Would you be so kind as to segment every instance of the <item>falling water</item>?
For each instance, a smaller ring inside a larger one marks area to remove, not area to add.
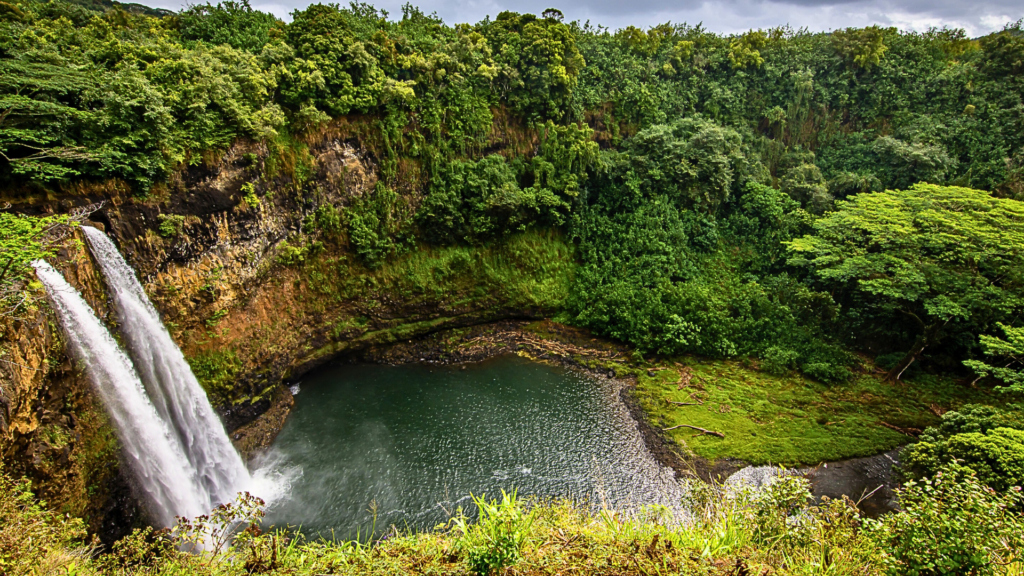
[[[194,517],[209,511],[212,506],[179,444],[148,398],[131,362],[77,291],[66,282],[62,275],[45,262],[36,260],[33,265],[51,300],[66,334],[72,355],[81,364],[101,398],[113,422],[123,447],[124,456],[135,474],[139,487],[147,499],[156,522],[169,527],[177,516]]]
[[[134,271],[124,260],[111,240],[97,228],[82,227],[91,249],[106,279],[128,349],[153,404],[163,420],[169,424],[182,450],[196,471],[206,494],[213,505],[232,501],[237,492],[250,489],[250,476],[241,458],[230,442],[224,428],[180,350],[171,337],[135,275]]]

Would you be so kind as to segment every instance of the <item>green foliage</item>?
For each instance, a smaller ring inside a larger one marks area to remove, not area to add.
[[[1024,485],[1024,421],[1020,413],[1005,411],[986,406],[968,405],[956,411],[945,413],[940,425],[926,429],[917,443],[907,448],[901,456],[901,466],[906,477],[917,479],[934,475],[947,463],[954,460],[975,472],[979,481],[1000,491],[1005,491],[1014,486]]]
[[[884,168],[880,172],[879,177],[894,188],[906,188],[918,182],[926,182],[938,184],[944,183],[952,161],[940,145],[931,145],[918,142],[906,142],[887,136],[881,136],[873,143],[872,148]]]
[[[158,232],[163,238],[174,238],[178,236],[182,233],[185,221],[185,216],[174,214],[158,214],[159,223]]]
[[[494,75],[495,87],[502,92],[512,109],[531,120],[563,120],[572,113],[571,106],[580,71],[586,64],[576,45],[576,36],[571,28],[554,15],[542,18],[531,15],[505,11],[499,14],[494,21],[483,23],[481,32],[493,51],[496,71],[486,73]]]
[[[994,366],[978,360],[964,360],[964,364],[978,375],[979,379],[991,376],[1000,381],[1005,385],[999,389],[1006,392],[1024,392],[1024,375],[1019,367],[1021,361],[1024,357],[1024,328],[1019,328],[997,322],[998,326],[1006,336],[1005,340],[1001,338],[984,334],[980,335],[981,348],[985,355],[999,359],[1000,366]]]
[[[484,518],[424,532],[402,531],[394,527],[378,542],[310,540],[299,531],[261,530],[263,503],[247,494],[199,519],[183,519],[170,531],[139,530],[114,545],[112,553],[96,558],[61,543],[42,542],[30,537],[17,542],[38,552],[34,559],[58,556],[65,564],[14,563],[12,574],[38,574],[40,569],[80,576],[107,574],[193,574],[205,576],[283,572],[300,576],[330,573],[377,576],[408,572],[411,564],[428,574],[467,574],[467,564],[458,557],[472,549],[497,551],[479,556],[479,574],[499,564],[525,574],[585,572],[587,566],[626,566],[625,573],[657,573],[657,569],[699,574],[717,572],[716,566],[742,566],[758,572],[771,568],[781,576],[794,576],[839,566],[852,573],[873,573],[879,567],[879,549],[856,530],[860,519],[846,501],[831,501],[818,506],[789,506],[790,494],[806,492],[806,482],[785,478],[769,487],[770,496],[762,498],[724,497],[719,488],[688,481],[694,513],[681,523],[665,506],[644,506],[629,515],[602,509],[599,513],[568,501],[533,502],[527,514],[519,501],[483,504],[497,508]],[[756,532],[777,534],[773,542],[755,543],[753,536]],[[205,551],[186,552],[201,540]],[[468,548],[467,534],[482,546]],[[0,499],[11,500],[11,494],[0,491]]]
[[[320,252],[323,247],[322,243],[315,241],[307,243],[303,242],[297,245],[291,244],[286,240],[279,245],[276,259],[279,264],[286,266],[298,266],[303,264],[312,256]]]
[[[699,118],[688,118],[669,125],[654,126],[638,133],[626,143],[624,155],[609,155],[605,168],[611,181],[607,185],[622,187],[623,200],[636,202],[647,196],[663,195],[681,207],[712,213],[733,195],[749,180],[757,181],[764,178],[756,156],[743,145],[742,139],[736,131]]]
[[[796,149],[788,152],[783,157],[780,163],[780,188],[803,206],[810,212],[820,214],[831,208],[832,197],[829,193],[828,187],[819,168],[814,163],[814,154]]]
[[[192,371],[214,403],[223,404],[233,399],[236,378],[243,368],[241,362],[234,350],[224,350],[204,353],[188,358]]]
[[[455,528],[460,534],[456,547],[469,563],[471,571],[482,576],[501,571],[505,568],[512,566],[522,559],[522,551],[527,541],[534,521],[535,512],[524,512],[522,502],[517,499],[515,491],[510,494],[503,490],[501,503],[495,500],[487,501],[486,496],[472,497],[478,511],[477,521],[472,524],[460,509],[453,520]]]
[[[875,25],[861,29],[855,29],[849,28],[832,32],[831,37],[833,47],[840,56],[851,63],[857,68],[868,69],[881,63],[881,59],[888,48],[884,43],[885,34],[893,31],[892,29],[886,30]]]
[[[539,215],[540,209],[535,196],[524,192],[519,185],[515,168],[501,155],[490,155],[478,161],[455,161],[438,173],[417,215],[427,238],[436,243],[445,243],[454,240],[469,242],[477,238],[486,239],[526,228]]]
[[[12,576],[33,576],[37,574],[58,573],[77,574],[94,550],[97,544],[87,545],[85,527],[82,520],[48,510],[44,502],[37,501],[31,491],[31,486],[28,480],[15,481],[8,477],[6,471],[0,470],[0,569],[4,574]]]
[[[437,172],[431,184],[431,191],[421,205],[417,218],[427,238],[437,244],[459,241],[468,243],[500,238],[514,232],[521,232],[534,225],[550,226],[564,223],[587,175],[587,170],[597,159],[597,145],[589,140],[592,130],[572,125],[562,127],[549,123],[539,126],[540,142],[537,154],[528,163],[507,161],[504,156],[494,154],[477,161],[454,161]]]
[[[655,126],[637,134],[621,152],[605,153],[597,182],[573,221],[573,233],[579,245],[581,264],[569,303],[572,321],[638,347],[642,352],[664,354],[696,353],[716,357],[756,354],[784,342],[784,348],[798,355],[791,362],[826,382],[848,380],[852,358],[822,336],[835,313],[830,297],[812,292],[780,271],[783,242],[802,230],[808,215],[787,195],[756,182],[765,175],[749,157],[738,134],[700,119],[687,119],[671,126]],[[722,205],[730,207],[719,216]]]
[[[867,524],[868,531],[884,550],[883,562],[889,574],[922,576],[962,574],[991,575],[1015,560],[1023,545],[1024,523],[1018,511],[1024,502],[1019,487],[1006,491],[996,492],[985,486],[972,471],[954,463],[943,465],[932,477],[907,483],[898,493],[902,510]]]
[[[514,235],[503,241],[481,246],[456,246],[419,250],[393,258],[373,272],[374,283],[378,282],[390,292],[411,299],[427,296],[434,299],[450,300],[456,298],[482,302],[492,302],[522,310],[534,310],[552,313],[563,307],[574,269],[573,248],[558,235],[533,231]],[[361,293],[362,286],[357,283],[351,289],[353,293]]]
[[[882,191],[880,180],[875,176],[871,174],[864,174],[849,172],[840,172],[833,177],[827,184],[829,191],[833,194],[835,198],[842,199],[856,194]]]
[[[172,36],[166,22],[132,12],[87,13],[65,4],[43,4],[29,1],[21,4],[27,16],[18,22],[1,22],[3,30],[0,52],[0,150],[3,176],[16,182],[64,180],[75,177],[117,177],[129,181],[141,194],[168,175],[172,167],[182,161],[197,162],[202,151],[226,148],[237,136],[268,137],[283,125],[285,118],[279,106],[270,101],[276,84],[276,71],[264,70],[254,56],[226,45],[183,47]]]
[[[768,41],[767,35],[761,30],[751,30],[738,37],[734,38],[730,41],[728,56],[732,69],[742,69],[750,67],[759,67],[763,65],[764,61],[758,49],[764,48]]]
[[[1021,34],[1023,20],[1019,20],[1015,23],[1008,25],[1000,32],[989,35],[980,40],[981,47],[985,54],[984,68],[987,73],[995,77],[1016,76],[1024,75],[1024,39]]]
[[[359,15],[352,10],[342,10],[335,4],[315,4],[293,13],[293,20],[286,30],[287,45],[282,45],[280,54],[274,56],[288,67],[288,80],[281,91],[289,105],[313,105],[335,116],[355,111],[368,111],[376,105],[384,84],[384,77],[377,60],[367,49],[367,44],[356,37],[356,27]]]
[[[99,570],[106,573],[135,570],[157,564],[175,555],[174,542],[166,533],[155,532],[151,526],[141,529],[137,529],[127,536],[115,542],[110,551],[99,559],[97,563]]]
[[[114,544],[112,553],[93,559],[89,549],[77,548],[81,524],[43,510],[23,484],[4,479],[0,493],[0,539],[6,573],[19,575],[55,571],[82,576],[143,573],[215,575],[279,572],[301,575],[340,573],[366,576],[392,574],[413,564],[427,573],[449,574],[466,573],[460,554],[477,574],[491,574],[511,567],[524,574],[583,572],[587,566],[628,566],[627,573],[657,573],[658,569],[697,574],[719,573],[719,566],[738,567],[758,573],[769,570],[782,576],[806,574],[1014,574],[1020,567],[1021,519],[1016,510],[1022,502],[1019,492],[1000,494],[985,490],[968,472],[951,465],[934,479],[909,485],[900,492],[904,510],[877,520],[863,520],[849,500],[827,500],[812,506],[805,478],[781,476],[760,490],[731,492],[694,480],[686,480],[688,516],[683,523],[664,507],[645,506],[628,515],[607,510],[596,512],[566,501],[535,502],[526,513],[522,502],[507,494],[501,502],[473,498],[482,511],[477,522],[457,515],[452,528],[416,533],[394,529],[376,542],[308,540],[299,531],[261,530],[264,502],[247,494],[198,519],[181,519],[171,531],[157,533],[145,528]],[[199,544],[205,549],[200,552],[185,552]]]
[[[331,204],[323,204],[316,209],[314,213],[305,220],[303,224],[303,231],[308,234],[318,231],[322,231],[330,237],[340,232],[342,228],[342,214]]]
[[[258,209],[260,206],[260,200],[256,194],[254,183],[250,182],[242,185],[241,190],[245,204],[251,209]]]
[[[272,15],[252,9],[248,0],[235,1],[227,0],[215,5],[190,5],[177,16],[180,35],[186,47],[192,48],[199,41],[214,45],[226,44],[236,49],[258,54],[274,37],[278,37],[282,32],[283,24]]]
[[[31,270],[31,261],[53,258],[65,239],[78,224],[75,220],[66,215],[39,217],[28,216],[9,212],[0,212],[0,299],[5,301],[16,296],[20,291]]]
[[[766,372],[779,376],[784,376],[791,370],[796,367],[796,362],[799,358],[799,353],[793,350],[783,348],[776,346],[769,346],[762,354],[762,366]]]
[[[728,216],[726,223],[727,229],[732,237],[751,246],[758,254],[750,263],[770,271],[785,259],[786,253],[784,242],[790,240],[804,232],[811,218],[809,214],[800,209],[799,203],[783,192],[762,184],[750,182],[745,187],[736,207]]]
[[[874,310],[881,322],[900,317],[910,318],[919,326],[917,338],[906,358],[893,370],[896,377],[927,347],[937,344],[949,330],[989,330],[996,319],[1012,314],[1020,305],[1023,287],[1019,281],[1024,263],[1016,247],[1024,241],[1024,211],[1016,201],[996,198],[985,192],[963,188],[918,184],[908,190],[856,195],[837,204],[837,210],[814,222],[815,233],[789,242],[791,264],[809,268],[824,285],[861,294],[866,298],[864,306]]]
[[[410,218],[409,209],[404,199],[382,183],[378,181],[373,192],[362,198],[358,199],[346,211],[345,216],[347,223],[349,239],[359,257],[371,269],[379,267],[389,255],[403,248],[411,237],[409,226]]]

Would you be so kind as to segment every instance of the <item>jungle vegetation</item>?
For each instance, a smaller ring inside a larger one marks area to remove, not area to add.
[[[727,36],[682,23],[615,31],[565,20],[554,8],[538,16],[505,12],[475,24],[449,25],[408,5],[395,17],[366,4],[308,6],[287,24],[242,2],[196,5],[174,14],[114,3],[15,0],[0,4],[0,181],[9,193],[66,191],[83,182],[116,181],[145,197],[182,167],[209,162],[239,138],[262,141],[275,150],[295,149],[342,117],[361,126],[358,137],[380,164],[381,180],[374,192],[344,207],[322,206],[304,230],[310,235],[343,234],[369,269],[418,246],[468,246],[501,243],[514,232],[557,228],[575,245],[577,266],[559,319],[629,343],[641,354],[755,357],[771,372],[797,371],[825,383],[849,381],[867,355],[891,369],[890,380],[921,367],[1007,382],[1007,348],[993,344],[1016,329],[1021,305],[1021,198],[1024,193],[1024,40],[1020,21],[976,40],[953,28],[914,33],[876,27],[816,33],[784,27]],[[23,260],[3,280],[12,283],[25,269]],[[316,187],[298,176],[300,193]]]

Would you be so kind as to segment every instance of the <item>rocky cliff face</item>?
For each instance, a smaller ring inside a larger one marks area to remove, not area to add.
[[[508,248],[436,249],[421,247],[374,270],[364,268],[353,255],[343,231],[328,238],[317,236],[302,225],[317,209],[328,205],[339,211],[372,190],[377,180],[377,163],[353,141],[329,135],[290,150],[271,150],[264,144],[238,142],[219,157],[175,173],[166,186],[141,199],[116,183],[73,186],[61,193],[8,198],[15,210],[27,213],[60,213],[95,201],[104,203],[87,224],[107,230],[135,270],[222,415],[237,444],[247,452],[270,440],[286,414],[289,398],[280,385],[346,351],[410,338],[436,330],[504,318],[543,315],[559,304],[550,295],[564,293],[571,252],[557,236]],[[61,330],[38,289],[38,305],[18,318],[5,318],[0,343],[0,450],[7,473],[29,476],[50,505],[89,519],[94,530],[112,537],[140,521],[128,503],[125,475],[117,472],[117,444],[84,377],[75,370],[63,347]],[[115,323],[106,304],[105,286],[86,249],[71,242],[55,264],[112,327]],[[264,412],[272,430],[252,424]],[[404,183],[408,194],[418,194],[413,183]]]

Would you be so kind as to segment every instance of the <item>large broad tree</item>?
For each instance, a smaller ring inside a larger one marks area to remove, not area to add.
[[[919,328],[916,340],[902,360],[889,372],[888,379],[896,381],[926,348],[940,341],[949,322],[962,321],[981,333],[992,329],[997,321],[1008,318],[1024,304],[1024,203],[993,197],[990,193],[966,188],[940,186],[922,183],[905,190],[859,194],[837,204],[837,209],[814,223],[814,233],[788,243],[791,253],[790,263],[810,267],[818,278],[831,285],[865,292],[872,306],[910,319]]]

